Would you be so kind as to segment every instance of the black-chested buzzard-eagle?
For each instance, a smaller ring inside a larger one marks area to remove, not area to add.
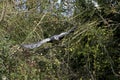
[[[64,38],[64,36],[65,36],[73,32],[74,32],[74,31],[76,27],[76,26],[72,28],[69,30],[70,31],[60,33],[60,34],[52,36],[52,37],[44,39],[36,43],[27,44],[23,44],[22,47],[30,49],[36,48],[40,46],[45,43],[49,42],[53,43],[51,42],[58,41]]]

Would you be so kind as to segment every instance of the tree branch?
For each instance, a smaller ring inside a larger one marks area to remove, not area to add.
[[[0,22],[3,20],[5,15],[7,4],[4,0],[3,2],[3,8],[0,19]]]
[[[105,46],[104,45],[104,49],[107,54],[108,60],[109,58],[109,64],[110,62],[112,72],[115,76],[120,77],[120,75],[116,73],[113,67],[113,61],[107,50]]]

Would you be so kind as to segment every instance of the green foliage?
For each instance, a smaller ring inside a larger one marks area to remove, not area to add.
[[[62,15],[61,13],[65,12],[62,7],[64,6],[66,2],[62,1],[58,10],[54,6],[52,9],[50,8],[51,4],[55,4],[56,0],[51,3],[47,0],[29,0],[19,5],[17,5],[11,0],[9,2],[5,1],[0,2],[0,8],[3,9],[4,6],[2,2],[7,3],[7,7],[5,11],[5,15],[0,15],[1,20],[0,23],[0,79],[2,80],[6,79],[15,80],[119,80],[120,76],[120,48],[119,49],[120,43],[119,35],[120,31],[119,18],[120,17],[119,10],[120,6],[119,5],[120,2],[113,7],[110,6],[110,2],[106,0],[105,1],[98,0],[101,9],[96,9],[90,0],[87,0],[90,2],[86,2],[86,0],[76,0],[73,2],[74,8],[74,14],[70,17]],[[25,48],[21,47],[21,44],[33,43],[62,32],[67,31],[75,25],[77,25],[77,28],[74,33],[68,34],[65,38],[60,41],[53,43],[48,43],[43,45],[38,48],[30,50]],[[28,9],[27,11],[21,10],[20,11],[15,7],[22,7],[24,3]],[[41,12],[37,11],[40,4]],[[14,5],[14,8],[9,7]],[[3,10],[0,10],[2,14]],[[49,12],[45,12],[45,10],[48,11]],[[41,2],[41,4],[38,3]]]

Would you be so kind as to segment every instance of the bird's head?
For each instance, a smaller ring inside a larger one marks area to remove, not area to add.
[[[51,37],[51,40],[56,41],[57,41],[59,40],[59,36],[57,35],[55,35]]]

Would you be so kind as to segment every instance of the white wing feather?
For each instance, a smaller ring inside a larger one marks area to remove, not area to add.
[[[41,46],[41,45],[50,41],[50,38],[45,38],[47,39],[43,39],[42,41],[35,43],[22,45],[23,47],[31,49]]]

